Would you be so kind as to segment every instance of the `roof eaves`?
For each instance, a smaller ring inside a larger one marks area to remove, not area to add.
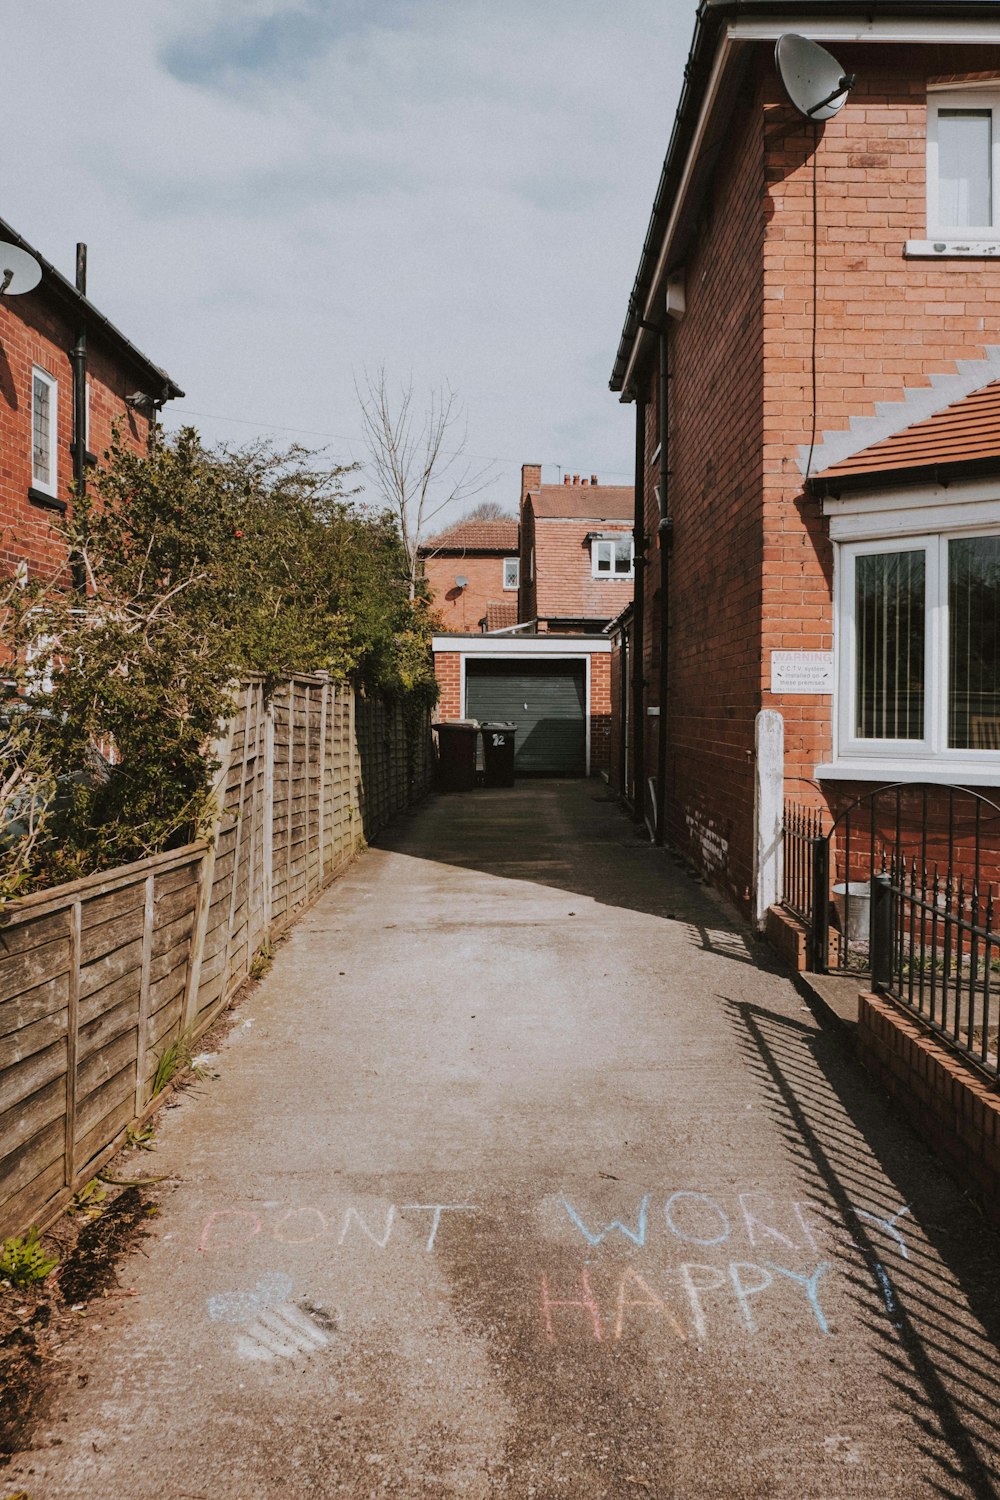
[[[668,221],[681,181],[696,127],[696,117],[714,62],[719,34],[725,21],[731,17],[745,19],[755,16],[787,18],[837,15],[871,17],[874,0],[701,0],[684,74],[684,80],[644,242],[610,381],[610,388],[630,400],[624,385],[634,343],[641,330]],[[936,16],[955,20],[996,13],[996,0],[877,0],[879,15],[897,14],[914,19]]]
[[[951,481],[966,478],[1000,476],[1000,454],[991,456],[974,459],[939,460],[932,463],[900,467],[888,465],[884,467],[846,472],[815,475],[806,482],[806,491],[819,499],[838,499],[844,491],[875,490],[912,486],[916,483],[948,485]]]
[[[157,380],[161,386],[155,398],[163,401],[184,397],[185,393],[162,368],[156,365],[140,350],[56,268],[5,221],[0,218],[0,235],[34,257],[42,268],[43,276],[38,292],[53,294],[57,300],[70,307],[75,314],[83,314],[89,325],[96,328],[132,362]]]

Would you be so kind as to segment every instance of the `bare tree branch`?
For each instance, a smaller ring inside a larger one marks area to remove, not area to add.
[[[478,494],[493,478],[493,464],[477,469],[463,459],[468,429],[456,394],[446,385],[431,391],[422,421],[415,412],[412,378],[402,386],[395,401],[391,395],[384,365],[373,375],[365,372],[363,386],[355,382],[372,477],[383,502],[397,519],[405,553],[408,589],[411,601],[415,596],[420,570],[420,547],[429,523],[450,505]]]

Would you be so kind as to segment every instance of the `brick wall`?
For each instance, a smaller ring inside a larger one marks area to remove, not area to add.
[[[632,579],[594,578],[590,544],[586,539],[591,532],[631,534],[631,522],[558,519],[538,516],[534,518],[535,572],[535,606],[539,618],[564,616],[569,618],[614,619],[630,601],[633,593]]]
[[[458,719],[462,717],[461,695],[461,658],[459,652],[435,652],[435,673],[440,689],[440,698],[435,713],[436,718],[443,721]]]
[[[431,589],[433,606],[446,631],[470,633],[477,631],[491,601],[516,600],[516,592],[503,590],[503,556],[442,555],[424,559],[424,572]],[[468,578],[468,586],[461,590],[454,584],[457,576]],[[516,550],[509,555],[516,556]]]
[[[667,773],[667,832],[740,903],[747,899],[752,863],[751,825],[753,721],[759,705],[759,629],[762,532],[760,510],[760,436],[762,401],[762,211],[763,133],[760,114],[746,98],[738,104],[729,149],[714,176],[705,225],[686,268],[687,312],[672,334],[669,430],[669,511],[675,527],[669,566],[669,731]],[[647,473],[644,494],[647,535],[644,664],[648,706],[659,707],[659,671],[663,624],[658,510],[654,487],[659,481],[659,462],[651,462],[659,440],[657,371],[647,369]],[[656,775],[659,720],[646,715],[646,776]]]
[[[535,520],[532,508],[524,503],[523,496],[520,514],[520,529],[521,559],[518,618],[519,623],[530,622],[537,618],[536,563],[536,537]]]
[[[811,434],[812,227],[813,129],[786,103],[769,48],[761,48],[726,127],[729,145],[712,173],[684,267],[688,310],[671,332],[669,509],[675,526],[669,588],[668,829],[723,889],[745,907],[751,879],[754,717],[760,708],[778,708],[785,718],[787,791],[815,805],[824,795],[811,783],[815,766],[831,754],[831,696],[770,695],[770,651],[832,648],[832,551],[820,504],[805,495],[797,454]],[[963,68],[1000,71],[1000,49],[845,45],[836,54],[859,81],[847,107],[821,130],[815,161],[818,206],[817,431],[840,429],[913,388],[1000,343],[1000,265],[989,260],[934,262],[904,259],[904,241],[925,238],[926,87],[930,77],[960,79]],[[662,605],[655,494],[659,466],[650,462],[645,489],[649,565],[645,577],[646,628],[643,654],[648,704],[657,707]],[[645,352],[646,450],[650,460],[659,441],[654,339]],[[659,720],[646,719],[646,774],[656,773]],[[824,789],[832,806],[842,800],[832,782]]]
[[[32,485],[32,365],[37,365],[57,381],[57,498],[69,506],[73,471],[72,453],[73,415],[72,368],[68,352],[75,342],[77,329],[36,293],[0,299],[0,568],[8,569],[24,558],[33,572],[52,576],[64,565],[67,553],[56,528],[65,523],[61,513],[29,501],[28,492]],[[113,422],[118,421],[124,439],[144,451],[148,432],[148,421],[125,406],[124,395],[148,385],[148,376],[124,366],[93,332],[89,335],[88,378],[90,393],[90,450],[101,458],[111,442]]]
[[[610,653],[601,654],[593,653],[590,658],[591,724],[591,774],[610,769],[611,760],[612,726],[611,695],[612,688],[611,657]]]
[[[1000,1100],[989,1083],[933,1037],[925,1028],[891,1002],[873,994],[860,995],[857,1043],[862,1062],[907,1116],[920,1135],[944,1158],[959,1181],[981,1204],[994,1223],[1000,1227]]]
[[[954,373],[958,359],[983,359],[986,345],[1000,342],[1000,266],[988,260],[930,262],[903,258],[904,242],[926,237],[926,83],[962,75],[963,68],[1000,71],[1000,48],[847,46],[836,52],[846,70],[858,73],[849,104],[823,128],[816,156],[818,230],[817,431],[846,429],[852,416],[874,415],[876,403],[901,401],[905,389],[929,385],[929,375]],[[773,696],[770,692],[770,650],[832,648],[832,551],[819,502],[805,497],[796,455],[811,433],[812,213],[812,129],[788,104],[766,60],[759,68],[765,147],[763,516],[761,706],[779,708],[785,717],[786,773],[791,794],[799,785],[806,796],[815,765],[829,758],[832,750],[830,696]]]

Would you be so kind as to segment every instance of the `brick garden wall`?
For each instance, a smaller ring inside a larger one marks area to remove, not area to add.
[[[944,1158],[960,1182],[976,1197],[994,1223],[1000,1226],[1000,1102],[996,1090],[899,1008],[872,993],[860,995],[857,1043],[861,1060],[925,1140]]]

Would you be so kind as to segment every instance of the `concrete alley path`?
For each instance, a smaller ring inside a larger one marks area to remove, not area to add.
[[[876,1092],[842,1044],[707,893],[635,834],[598,784],[545,782],[432,800],[370,850],[294,929],[222,1049],[215,1077],[164,1113],[154,1169],[176,1173],[143,1247],[121,1270],[136,1294],[93,1307],[31,1451],[3,1474],[3,1493],[23,1488],[33,1500],[243,1500],[252,1497],[525,1497],[605,1500],[998,1496],[997,1240]]]

